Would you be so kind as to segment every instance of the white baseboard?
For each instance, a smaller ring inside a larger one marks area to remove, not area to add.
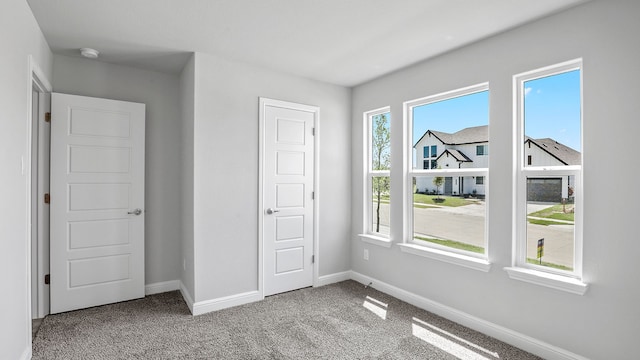
[[[426,310],[450,320],[514,346],[549,360],[588,360],[586,358],[566,350],[509,329],[492,323],[455,309],[375,279],[353,271],[351,271],[351,279],[366,285],[372,283],[371,287],[422,309]]]
[[[20,360],[30,360],[32,357],[32,353],[31,342],[29,342],[29,347],[26,349],[25,350],[20,358]]]
[[[335,283],[344,281],[352,279],[351,278],[351,271],[344,271],[346,272],[342,272],[321,276],[317,279],[315,286],[320,287],[318,286],[323,286]]]
[[[258,291],[252,291],[248,292],[219,298],[197,302],[193,304],[192,313],[194,316],[203,314],[214,311],[262,300],[263,298]]]
[[[171,291],[180,290],[180,280],[172,280],[168,281],[155,283],[145,285],[145,295],[149,295],[161,293]]]
[[[193,312],[194,306],[194,302],[192,297],[189,292],[181,281],[180,280],[180,285],[179,289],[181,294],[191,313],[194,314]]]

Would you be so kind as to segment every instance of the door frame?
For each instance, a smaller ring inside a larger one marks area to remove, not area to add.
[[[313,245],[314,259],[312,271],[313,287],[318,286],[320,256],[319,255],[319,205],[320,201],[319,182],[319,153],[320,133],[319,129],[320,121],[320,108],[316,106],[302,104],[262,97],[259,100],[259,179],[258,214],[258,292],[260,299],[264,299],[264,188],[264,171],[265,149],[265,115],[267,106],[310,112],[314,113],[314,148],[313,164],[314,174],[314,190],[313,212]]]
[[[32,194],[34,181],[31,169],[34,162],[38,163],[39,159],[37,154],[33,154],[33,137],[38,125],[38,119],[42,117],[50,109],[44,109],[43,94],[49,94],[53,91],[51,84],[42,70],[31,54],[27,58],[28,64],[27,105],[28,103],[27,122],[27,149],[26,164],[23,164],[23,168],[26,174],[27,190],[27,210],[26,214],[27,220],[27,235],[25,241],[26,245],[27,265],[27,285],[28,329],[28,335],[29,343],[31,343],[31,322],[33,318],[32,307],[34,301],[37,301],[38,317],[43,317],[48,314],[49,298],[44,296],[38,296],[38,294],[43,294],[45,289],[44,278],[47,269],[42,266],[43,260],[49,254],[44,254],[43,250],[44,244],[41,236],[38,237],[38,244],[37,249],[32,249]],[[35,119],[33,117],[33,88],[39,93],[38,118]],[[38,293],[34,300],[32,297],[32,280],[37,282]],[[32,251],[37,251],[37,260],[38,264],[32,264]],[[32,270],[33,265],[37,267],[35,271],[37,276],[33,277]]]

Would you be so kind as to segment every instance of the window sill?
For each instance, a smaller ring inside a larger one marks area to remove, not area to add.
[[[358,235],[361,239],[363,242],[388,248],[390,248],[392,243],[391,239],[380,236],[378,236],[370,234],[358,234]]]
[[[491,264],[487,260],[441,250],[428,247],[404,243],[399,245],[402,252],[408,253],[441,261],[470,268],[476,270],[487,272],[490,270]]]
[[[588,288],[588,284],[584,283],[577,279],[530,269],[513,267],[506,267],[504,269],[508,274],[511,279],[518,280],[530,283],[555,289],[580,295],[584,295]]]

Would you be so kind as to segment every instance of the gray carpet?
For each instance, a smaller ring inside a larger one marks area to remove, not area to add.
[[[193,317],[177,291],[149,296],[143,299],[48,316],[44,320],[33,342],[33,359],[373,359],[540,359],[531,354],[422,310],[354,281],[340,283],[317,288],[309,288],[269,297],[262,301]]]

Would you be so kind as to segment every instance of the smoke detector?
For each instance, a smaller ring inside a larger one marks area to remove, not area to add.
[[[87,58],[94,59],[98,58],[99,54],[99,51],[96,50],[91,48],[81,48],[80,51],[81,55]]]

